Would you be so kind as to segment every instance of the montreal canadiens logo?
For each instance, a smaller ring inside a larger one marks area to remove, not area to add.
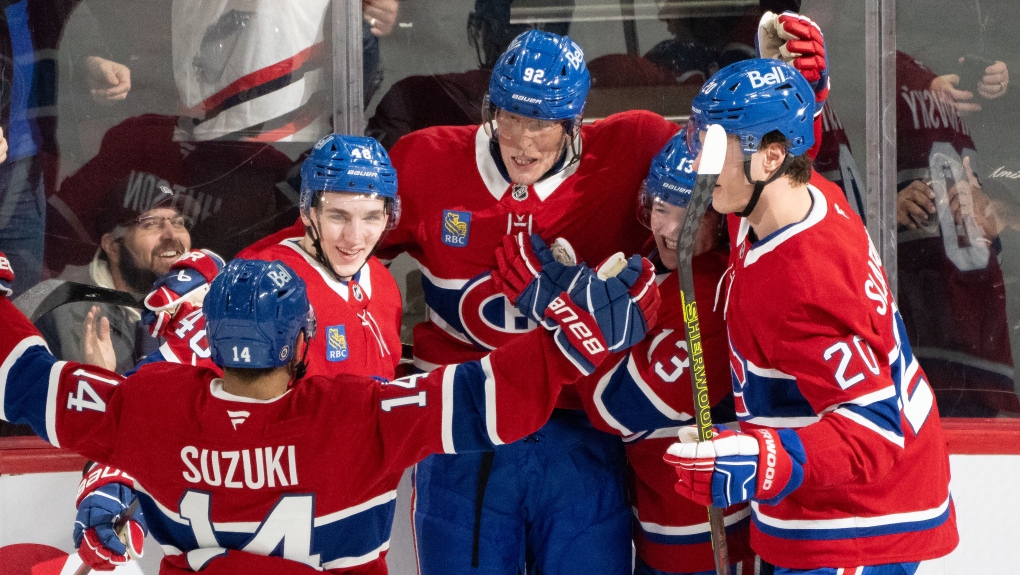
[[[465,334],[477,346],[484,349],[492,350],[533,329],[536,325],[516,309],[495,285],[489,273],[484,273],[469,281],[463,289],[458,308],[458,312]]]

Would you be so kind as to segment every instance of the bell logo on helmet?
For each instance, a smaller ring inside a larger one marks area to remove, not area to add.
[[[757,89],[767,85],[774,85],[779,84],[788,80],[781,68],[773,66],[771,73],[763,74],[757,70],[753,70],[748,73],[748,77],[751,83],[752,88]]]
[[[584,56],[583,51],[578,45],[573,52],[567,52],[564,56],[568,61],[572,67],[576,70],[580,69],[584,62]]]
[[[282,288],[291,280],[291,276],[283,269],[277,266],[276,268],[267,272],[267,276],[272,280],[277,287]]]

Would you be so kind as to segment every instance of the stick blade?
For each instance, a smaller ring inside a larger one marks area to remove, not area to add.
[[[718,175],[721,171],[726,155],[727,140],[725,130],[717,124],[713,124],[708,127],[701,154],[698,175]]]

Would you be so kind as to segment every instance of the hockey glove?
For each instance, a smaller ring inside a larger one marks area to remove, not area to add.
[[[568,292],[576,282],[591,271],[584,263],[577,265],[573,251],[565,240],[559,239],[553,244],[553,248],[548,247],[538,234],[528,235],[522,232],[511,236],[504,236],[502,245],[496,248],[497,270],[492,276],[494,283],[518,310],[531,320],[551,328],[555,325],[544,318],[544,311],[551,301],[563,292]],[[558,260],[554,254],[554,248],[564,255]]]
[[[150,334],[154,337],[165,336],[166,331],[170,328],[171,319],[178,315],[178,306],[186,302],[195,307],[200,307],[212,281],[224,264],[221,257],[209,250],[192,250],[182,255],[171,267],[168,273],[156,281],[151,292],[145,297],[144,304],[147,309],[143,316],[143,320],[149,327]]]
[[[0,252],[0,296],[9,297],[13,292],[12,286],[14,279],[14,274],[13,269],[9,261],[3,252]]]
[[[705,443],[697,441],[698,433],[694,426],[681,428],[679,434],[680,442],[673,444],[664,456],[664,460],[675,467],[679,480],[675,487],[679,494],[699,504],[723,508],[753,499],[769,505],[775,505],[802,483],[805,454],[798,435],[792,430],[757,429],[747,432],[724,430]]]
[[[635,254],[619,268],[623,268],[615,275],[608,273],[587,273],[570,291],[555,298],[545,310],[545,316],[555,324],[554,337],[559,348],[584,375],[590,375],[610,353],[624,350],[640,341],[654,323],[659,303],[659,295],[651,262]],[[620,255],[609,258],[602,267],[610,267],[623,259]]]
[[[814,90],[816,102],[815,110],[816,114],[820,112],[828,95],[829,87],[828,61],[823,36],[817,24],[807,17],[790,12],[777,15],[767,11],[760,20],[756,43],[760,57],[779,59],[791,64],[808,80]]]
[[[74,543],[83,562],[98,571],[110,571],[134,558],[141,557],[147,529],[141,508],[136,508],[133,514],[119,529],[115,529],[136,496],[134,489],[121,482],[124,478],[116,478],[112,481],[100,481],[88,487],[79,500],[73,535]],[[94,470],[83,482],[93,476]]]

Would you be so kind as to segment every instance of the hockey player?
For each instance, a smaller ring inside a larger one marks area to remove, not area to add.
[[[694,423],[689,357],[681,304],[676,255],[678,232],[694,187],[693,156],[689,152],[684,133],[675,135],[655,158],[640,193],[638,215],[654,236],[654,248],[648,258],[655,263],[662,304],[656,326],[629,354],[608,360],[596,373],[577,382],[576,386],[592,423],[603,431],[623,435],[628,459],[630,500],[634,515],[633,536],[636,553],[636,575],[676,575],[715,571],[706,510],[674,492],[675,472],[662,462],[662,455],[675,439],[679,427]],[[725,271],[728,252],[720,215],[709,209],[696,237],[692,265],[699,308],[700,329],[710,401],[714,406],[731,391],[728,363],[728,349],[721,307],[712,309],[716,286]],[[575,270],[556,261],[538,236],[520,235],[506,238],[498,256],[500,267],[494,278],[503,284],[503,291],[521,312],[540,322],[543,305],[556,295],[542,285],[555,285],[554,277],[575,275]],[[748,568],[752,559],[748,541],[750,512],[745,504],[726,508],[729,557],[734,566],[744,561]],[[714,414],[715,421],[734,421],[731,406],[723,419],[719,419],[722,410]]]
[[[415,366],[426,371],[444,363],[473,360],[533,329],[536,324],[516,311],[490,280],[496,266],[495,251],[504,236],[523,231],[568,241],[579,259],[597,263],[616,250],[640,254],[649,233],[635,218],[634,198],[653,158],[678,127],[651,112],[623,112],[582,128],[581,117],[591,82],[581,47],[567,37],[533,29],[517,37],[498,60],[492,73],[482,126],[433,127],[406,135],[390,150],[401,183],[402,215],[400,224],[385,239],[379,253],[384,261],[406,251],[420,267],[429,320],[414,327]],[[591,427],[572,388],[563,394],[549,424],[527,440],[498,447],[494,453],[433,457],[416,467],[414,506],[416,547],[422,574],[517,574],[526,561],[531,569],[547,574],[592,573],[611,575],[631,573],[630,514],[625,492],[625,459],[620,440]]]
[[[311,301],[317,312],[320,332],[309,347],[308,365],[311,374],[343,373],[380,376],[391,380],[401,356],[400,328],[402,301],[396,281],[373,254],[377,244],[387,231],[396,226],[400,217],[400,201],[397,194],[397,175],[387,153],[377,141],[368,137],[331,134],[318,142],[304,161],[301,170],[301,219],[305,234],[296,236],[293,226],[258,242],[239,253],[244,258],[283,261],[305,279]]]
[[[751,501],[751,545],[755,552],[777,567],[776,573],[836,573],[838,569],[863,573],[914,573],[919,561],[947,555],[958,543],[953,503],[949,491],[949,461],[932,392],[913,355],[879,259],[863,225],[836,186],[816,176],[805,153],[813,144],[811,87],[795,69],[777,60],[755,59],[728,66],[711,78],[694,100],[687,141],[698,149],[700,133],[708,123],[721,124],[728,134],[728,150],[713,196],[714,209],[742,217],[724,295],[734,396],[742,431],[723,431],[707,442],[698,442],[693,428],[685,428],[665,457],[677,469],[677,491],[700,504],[721,507]]]
[[[0,335],[0,417],[30,424],[43,439],[121,468],[136,480],[136,495],[152,533],[166,551],[160,573],[311,573],[324,569],[334,573],[385,574],[382,556],[388,543],[382,537],[392,519],[394,491],[403,468],[431,453],[486,449],[527,435],[548,419],[562,385],[598,366],[608,355],[608,341],[625,348],[641,339],[654,319],[659,300],[650,262],[634,255],[615,278],[588,274],[581,286],[551,303],[548,314],[558,329],[531,334],[482,359],[391,382],[352,376],[302,378],[308,338],[315,332],[315,318],[301,279],[283,263],[235,259],[213,282],[204,306],[213,358],[224,372],[164,362],[145,366],[129,379],[107,371],[53,358],[30,323],[6,300],[0,301],[0,313],[7,327]],[[0,290],[14,279],[6,260],[0,255]],[[128,517],[106,516],[106,525]]]

